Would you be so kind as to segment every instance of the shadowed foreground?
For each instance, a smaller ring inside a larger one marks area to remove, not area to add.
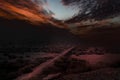
[[[41,55],[41,57],[47,58],[51,57],[53,58],[41,64],[35,68],[34,67],[33,71],[27,74],[21,76],[15,79],[16,80],[120,80],[119,75],[120,77],[120,72],[119,63],[120,59],[119,58],[119,54],[101,54],[103,55],[94,54],[88,55],[90,54],[78,55],[73,54],[73,50],[74,51],[76,47],[71,47],[64,51],[60,54],[52,55],[53,54],[48,55],[50,54]],[[111,61],[112,59],[112,63]]]

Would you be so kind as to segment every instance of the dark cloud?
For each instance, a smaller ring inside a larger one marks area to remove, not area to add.
[[[67,6],[71,6],[76,7],[79,9],[79,13],[76,17],[75,15],[72,20],[68,20],[71,22],[72,21],[78,21],[88,19],[95,19],[99,20],[107,18],[110,18],[120,14],[120,0],[62,0],[63,4]]]

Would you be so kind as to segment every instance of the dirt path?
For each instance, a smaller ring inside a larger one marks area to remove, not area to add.
[[[57,60],[61,59],[63,57],[68,54],[68,52],[72,50],[73,49],[75,48],[73,47],[70,48],[64,51],[59,55],[52,59],[46,62],[41,64],[34,69],[33,72],[27,74],[20,77],[14,80],[36,80],[36,78],[38,78],[43,72],[45,70],[50,67],[54,66],[54,64],[56,61]]]

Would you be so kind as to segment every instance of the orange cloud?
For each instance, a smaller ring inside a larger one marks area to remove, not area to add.
[[[12,15],[17,18],[22,19],[28,20],[34,22],[32,21],[37,22],[35,21],[42,23],[46,23],[46,20],[48,17],[42,14],[37,13],[37,11],[31,10],[25,7],[19,8],[9,3],[5,2],[0,6],[0,8],[7,12],[9,12],[9,14],[4,13],[6,12],[0,11],[0,16],[10,17],[8,16],[11,15]]]
[[[65,28],[68,26],[63,23],[58,21],[57,21],[52,18],[51,14],[47,13],[42,6],[42,4],[40,5],[36,4],[30,0],[24,0],[26,1],[21,0],[17,1],[19,0],[11,0],[13,1],[7,0],[0,0],[0,16],[3,17],[10,19],[19,19],[28,21],[34,24],[38,24],[40,25],[42,23],[51,24],[60,28]]]

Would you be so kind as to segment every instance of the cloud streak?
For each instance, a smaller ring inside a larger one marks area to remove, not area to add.
[[[14,18],[12,19],[16,18],[14,19],[18,18],[17,19],[27,20],[33,22],[45,23],[49,23],[50,18],[51,20],[51,15],[48,14],[47,11],[45,11],[43,7],[41,7],[43,6],[39,4],[39,5],[34,3],[33,1],[29,0],[18,0],[20,1],[16,0],[11,0],[13,1],[7,0],[0,0],[0,16],[5,17],[10,19]],[[40,4],[40,1],[39,2]],[[41,3],[42,5],[42,2]]]
[[[62,0],[62,3],[67,6],[71,6],[76,7],[79,9],[79,13],[78,15],[73,17],[72,19],[73,19],[72,21],[76,22],[74,21],[79,21],[89,19],[104,20],[102,19],[108,18],[115,17],[115,16],[120,14],[120,8],[119,4],[120,6],[120,1],[118,0]]]
[[[0,0],[0,17],[2,17],[10,19],[16,19],[25,20],[31,22],[33,24],[39,24],[37,25],[44,24],[51,24],[60,28],[63,28],[67,25],[60,23],[62,22],[58,22],[52,18],[53,13],[51,12],[53,11],[49,11],[49,12],[45,10],[43,6],[46,2],[47,1],[42,0]],[[39,1],[39,3],[37,2]]]

